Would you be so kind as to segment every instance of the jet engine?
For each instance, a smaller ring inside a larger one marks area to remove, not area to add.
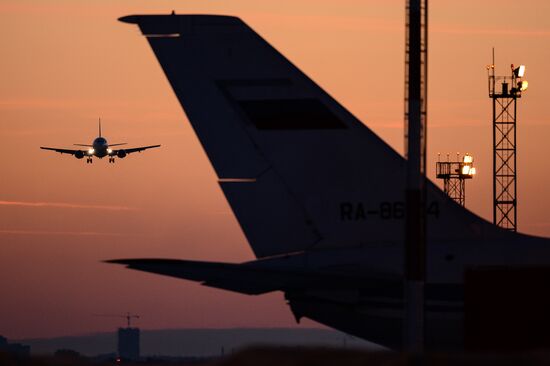
[[[122,159],[122,158],[126,157],[127,154],[126,153],[124,150],[119,150],[117,153],[117,157]]]
[[[78,151],[74,153],[74,156],[78,159],[82,159],[84,156],[84,152],[82,151]]]

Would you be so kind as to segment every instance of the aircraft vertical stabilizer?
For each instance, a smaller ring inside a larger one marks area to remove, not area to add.
[[[188,118],[199,138],[220,180],[220,184],[256,255],[261,257],[313,248],[350,247],[382,242],[401,242],[403,238],[405,160],[242,21],[236,17],[201,15],[140,15],[121,18],[123,22],[136,23],[148,40]],[[449,200],[437,187],[429,185],[429,219],[438,225],[429,225],[431,238],[475,239],[481,235],[503,238],[507,235]]]

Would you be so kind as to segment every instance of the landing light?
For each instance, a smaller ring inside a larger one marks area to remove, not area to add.
[[[89,155],[93,155],[95,151],[93,148],[91,149],[89,149],[88,152]]]
[[[107,153],[110,154],[114,151],[111,149],[107,149]]]

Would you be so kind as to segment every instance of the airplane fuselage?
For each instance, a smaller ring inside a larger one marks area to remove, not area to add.
[[[283,291],[287,302],[297,320],[306,317],[356,336],[393,348],[401,348],[404,322],[403,254],[403,242],[373,244],[358,248],[315,250],[263,259],[252,264],[257,268],[314,272],[348,276],[357,280],[343,284],[325,284],[309,285],[304,288],[288,288]],[[534,268],[533,274],[546,273],[540,268],[548,268],[550,252],[547,239],[522,235],[522,242],[490,241],[463,242],[441,241],[429,245],[427,273],[425,316],[426,322],[425,343],[429,349],[462,349],[466,347],[465,339],[469,338],[468,330],[480,328],[479,324],[467,323],[466,318],[477,312],[481,300],[471,298],[481,285],[475,282],[485,279],[489,273],[508,273],[521,275],[515,281],[533,280],[526,268]],[[502,296],[502,290],[497,281],[486,288],[482,301],[486,301],[492,296]],[[510,300],[516,295],[518,286],[527,288],[534,286],[528,283],[516,284],[507,282]],[[510,324],[513,317],[524,316],[525,314],[510,313],[506,319]],[[468,273],[474,273],[479,270],[482,276],[468,277]],[[521,312],[534,305],[525,305],[516,311]],[[372,273],[385,274],[373,280]],[[502,309],[511,309],[507,304],[501,303]],[[524,297],[528,303],[533,297]],[[484,319],[490,319],[491,315],[484,315]]]
[[[98,137],[93,141],[92,145],[92,149],[88,150],[88,155],[91,156],[95,156],[99,158],[102,158],[108,155],[112,155],[112,151],[109,147],[108,143],[106,139],[102,137]]]

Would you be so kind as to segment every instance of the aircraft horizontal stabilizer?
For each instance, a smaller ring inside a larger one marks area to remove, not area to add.
[[[226,263],[205,262],[182,260],[156,259],[122,259],[120,260],[110,260],[105,262],[109,263],[124,264],[127,268],[190,280],[200,282],[204,285],[228,290],[252,295],[261,294],[277,290],[276,284],[265,281],[261,282],[257,277],[256,271],[243,265]]]
[[[195,281],[199,282],[203,285],[251,295],[257,295],[279,290],[284,291],[310,289],[353,289],[369,287],[380,287],[395,279],[383,274],[374,274],[370,276],[350,276],[342,274],[279,268],[264,268],[261,261],[250,262],[239,264],[229,263],[163,259],[118,259],[105,261],[107,263],[122,264],[132,269]]]

